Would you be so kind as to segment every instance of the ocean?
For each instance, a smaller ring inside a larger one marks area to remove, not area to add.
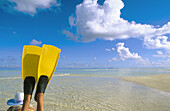
[[[121,77],[136,76],[140,76],[153,75],[166,74],[170,74],[170,69],[56,69],[54,75],[59,76],[66,76],[70,75],[71,76],[75,75],[80,76],[88,76],[105,77]],[[21,77],[22,73],[21,75],[21,69],[0,69],[0,78],[4,78],[17,77]]]

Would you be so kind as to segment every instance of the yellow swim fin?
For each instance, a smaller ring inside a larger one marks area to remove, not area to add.
[[[42,76],[47,76],[48,78],[48,84],[51,79],[53,75],[57,65],[61,50],[61,49],[58,48],[54,46],[50,45],[45,45],[45,43],[42,47],[42,49],[39,62],[38,70],[37,83],[39,82],[39,78]]]
[[[32,92],[31,92],[34,88],[35,83],[37,80],[38,68],[39,60],[41,52],[41,47],[30,45],[26,45],[23,47],[22,62],[22,76],[23,82],[24,92],[24,93],[28,94],[27,93],[31,94],[30,93],[32,94]],[[29,77],[32,77],[32,79],[36,79],[31,82],[32,86],[31,88],[33,89],[27,89],[27,87],[31,87],[27,85],[31,84],[29,83],[31,80]],[[27,81],[26,78],[29,78]],[[26,92],[24,91],[27,90]],[[27,84],[28,82],[29,84]]]

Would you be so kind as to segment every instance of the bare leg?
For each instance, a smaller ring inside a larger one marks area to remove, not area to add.
[[[33,77],[26,77],[24,81],[24,100],[22,108],[22,111],[28,111],[30,102],[31,100],[32,93],[34,89],[35,83],[35,78]]]
[[[43,93],[39,93],[36,95],[37,107],[37,111],[44,111],[43,98]]]
[[[24,96],[24,101],[22,109],[22,111],[28,111],[31,98],[31,95],[28,94]]]

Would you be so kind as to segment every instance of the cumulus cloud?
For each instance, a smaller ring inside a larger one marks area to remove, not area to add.
[[[145,45],[149,48],[152,49],[163,49],[170,50],[170,41],[168,41],[168,37],[166,36],[159,36],[155,37],[145,37],[144,44]]]
[[[42,43],[42,41],[38,41],[35,39],[33,39],[30,43],[30,44],[35,45],[41,45]]]
[[[117,51],[119,58],[120,59],[114,58],[116,57],[112,58],[113,59],[108,62],[115,61],[125,61],[127,59],[134,59],[135,60],[137,64],[141,64],[150,65],[151,64],[149,60],[146,58],[145,59],[138,55],[138,53],[134,53],[130,52],[129,48],[125,47],[124,44],[125,43],[120,43],[122,42],[116,44],[116,49],[115,50]]]
[[[133,37],[134,38],[143,37],[147,37],[149,36],[152,40],[152,37],[159,36],[170,33],[170,22],[169,22],[161,27],[154,26],[146,24],[136,23],[135,21],[129,22],[126,20],[120,17],[121,13],[120,10],[124,7],[124,3],[120,0],[105,0],[102,6],[97,3],[98,0],[85,0],[80,4],[76,6],[76,16],[70,16],[69,18],[70,26],[72,27],[76,27],[77,29],[77,33],[72,35],[77,37],[78,35],[78,39],[84,42],[89,42],[94,41],[97,39],[111,40],[120,39],[125,39]],[[72,29],[68,32],[72,33]]]
[[[54,0],[2,0],[1,4],[0,2],[0,7],[3,9],[8,9],[8,10],[12,9],[16,10],[20,12],[27,13],[31,15],[37,14],[36,13],[40,10],[53,8],[51,7],[59,7],[61,5],[58,1]]]
[[[116,45],[117,49],[116,51],[117,51],[120,58],[120,60],[131,59],[141,59],[141,56],[138,55],[138,53],[131,53],[129,50],[129,48],[124,47],[124,43],[119,43]]]

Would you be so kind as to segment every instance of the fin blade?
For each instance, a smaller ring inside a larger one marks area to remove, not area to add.
[[[23,47],[22,62],[22,72],[23,84],[25,79],[25,78],[29,76],[31,76],[35,78],[35,80],[37,79],[38,69],[39,60],[41,52],[41,47],[30,45],[26,45]]]
[[[53,75],[57,65],[59,58],[61,50],[61,49],[58,48],[54,46],[50,45],[46,45],[44,44],[42,48],[42,52],[41,52],[39,64],[38,71],[38,80],[40,76],[43,75],[48,76],[49,80],[50,81]]]

